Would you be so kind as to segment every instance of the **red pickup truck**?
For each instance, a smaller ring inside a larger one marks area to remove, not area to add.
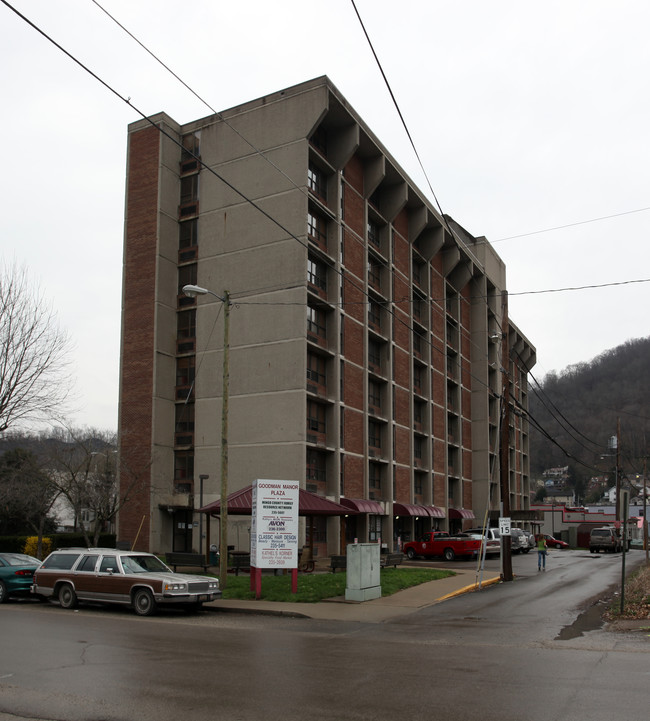
[[[479,554],[481,543],[480,539],[476,539],[465,536],[457,537],[441,531],[429,531],[417,540],[405,543],[403,547],[403,551],[411,561],[418,556],[429,557],[443,556],[448,561],[453,561],[456,557],[471,558],[476,558]]]

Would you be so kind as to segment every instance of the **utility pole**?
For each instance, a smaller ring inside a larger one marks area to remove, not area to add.
[[[189,284],[182,287],[184,295],[191,297],[209,294],[221,301],[224,309],[224,331],[222,377],[222,407],[221,430],[221,484],[220,507],[220,561],[219,565],[220,587],[225,589],[227,581],[228,557],[228,510],[227,506],[228,488],[228,411],[229,389],[229,345],[230,306],[229,291],[224,291],[224,295],[220,296],[212,291],[197,285]]]
[[[510,413],[509,344],[508,315],[508,291],[502,291],[502,351],[501,355],[502,377],[502,397],[501,420],[500,449],[500,479],[502,512],[504,517],[510,517],[510,469],[509,458],[510,436],[509,429]],[[511,550],[511,536],[501,536],[502,569],[504,581],[513,581]]]
[[[643,503],[642,501],[643,508],[642,513],[643,533],[642,537],[643,543],[643,548],[645,551],[645,557],[646,565],[648,565],[650,561],[649,557],[648,540],[647,506],[647,460],[648,456],[644,454],[643,459]],[[646,444],[644,433],[644,448]]]
[[[615,518],[617,522],[620,522],[620,496],[621,484],[620,461],[620,415],[617,419],[616,445],[615,460],[616,464],[615,471],[616,497]]]
[[[225,290],[223,295],[224,321],[223,362],[222,395],[221,449],[220,539],[220,589],[225,589],[227,582],[228,558],[228,504],[227,500],[228,492],[228,415],[229,393],[229,345],[230,307],[229,292]]]

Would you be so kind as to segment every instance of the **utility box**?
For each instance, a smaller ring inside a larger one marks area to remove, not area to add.
[[[364,543],[360,544],[351,544],[347,546],[347,582],[345,596],[346,600],[361,601],[376,599],[381,597],[380,572],[380,545],[375,543]]]

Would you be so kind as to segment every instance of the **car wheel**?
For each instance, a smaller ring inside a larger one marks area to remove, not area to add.
[[[1,581],[0,582],[0,604],[6,602],[8,596],[5,584]]]
[[[444,551],[444,556],[445,560],[450,562],[454,560],[455,558],[455,553],[453,549],[451,548],[446,548]]]
[[[530,549],[528,548],[524,550],[524,553],[527,554],[529,553]]]
[[[151,592],[147,589],[138,589],[135,593],[133,599],[133,606],[137,615],[144,616],[149,616],[155,613],[156,609],[156,602]]]
[[[416,554],[414,550],[415,549],[409,548],[406,554],[409,560],[413,560],[416,558]]]
[[[68,584],[63,584],[58,591],[58,600],[61,607],[67,609],[74,609],[77,605],[77,596],[72,586]]]

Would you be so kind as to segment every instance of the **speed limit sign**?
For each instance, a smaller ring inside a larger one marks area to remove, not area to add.
[[[499,517],[499,528],[501,536],[511,536],[511,518],[507,517]]]

